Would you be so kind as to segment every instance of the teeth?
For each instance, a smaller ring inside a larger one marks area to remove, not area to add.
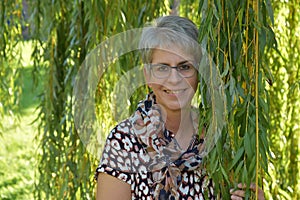
[[[164,90],[169,94],[177,94],[182,92],[184,90]]]

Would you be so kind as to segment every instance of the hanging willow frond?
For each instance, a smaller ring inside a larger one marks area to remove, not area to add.
[[[273,45],[271,41],[268,43],[263,42],[265,35],[272,35],[272,31],[269,26],[266,20],[254,17],[257,16],[269,17],[262,10],[250,11],[255,10],[253,1],[245,1],[241,2],[233,1],[217,1],[213,2],[202,0],[199,5],[202,21],[200,25],[200,30],[205,30],[200,33],[200,39],[216,63],[225,82],[225,93],[227,97],[228,123],[227,130],[223,132],[216,149],[211,152],[210,157],[207,162],[207,167],[216,183],[220,186],[223,195],[225,193],[225,198],[229,198],[226,194],[230,187],[235,187],[236,182],[244,182],[249,186],[251,182],[255,182],[258,177],[262,177],[264,172],[259,170],[257,163],[258,159],[263,169],[267,172],[268,160],[266,156],[268,152],[267,133],[268,123],[266,119],[268,115],[268,109],[261,109],[266,107],[267,93],[263,89],[265,86],[263,77],[266,76],[260,68],[266,47]],[[250,192],[248,189],[246,193],[246,198],[250,198]],[[260,0],[259,5],[263,4]],[[259,43],[259,49],[257,49]]]
[[[255,119],[256,128],[255,126],[256,144],[256,170],[255,183],[257,186],[259,185],[258,180],[259,178],[260,166],[259,143],[259,38],[259,34],[257,29],[254,29],[254,31],[255,37],[254,35],[255,41],[255,59],[254,57],[255,63],[255,110]],[[259,21],[259,0],[256,0],[254,4],[254,8],[255,18],[258,23]],[[258,190],[256,190],[255,195],[256,199],[258,199]]]
[[[21,40],[23,40],[22,30],[25,28],[25,20],[22,14],[22,1],[18,0],[12,1],[1,1],[0,6],[0,137],[2,134],[4,122],[4,115],[9,116],[13,121],[17,121],[16,111],[18,110],[19,106],[20,97],[22,93],[22,87],[20,71],[22,67],[22,61]]]
[[[33,57],[36,71],[42,68],[46,71],[45,86],[39,107],[40,112],[38,118],[41,119],[39,138],[40,138],[38,172],[39,176],[36,181],[35,198],[40,199],[49,199],[53,198],[64,199],[91,199],[95,197],[92,191],[94,187],[93,174],[97,162],[93,155],[88,154],[75,126],[73,93],[74,81],[80,66],[89,52],[98,44],[113,35],[134,27],[138,27],[154,17],[166,12],[163,1],[139,2],[131,1],[108,1],[104,0],[92,1],[75,0],[71,4],[68,0],[48,1],[39,1],[30,1],[32,25],[34,33],[35,44]],[[119,68],[115,68],[101,80],[105,84],[95,88],[94,94],[98,95],[95,102],[99,111],[99,117],[108,121],[107,126],[111,121],[110,105],[106,101],[110,96],[113,89],[112,84],[119,74],[130,70],[129,60],[123,60]],[[39,51],[42,47],[43,52]]]

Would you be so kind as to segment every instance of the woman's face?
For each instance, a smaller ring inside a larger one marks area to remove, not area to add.
[[[175,49],[167,50],[157,49],[153,50],[151,66],[150,65],[151,70],[145,71],[145,75],[148,86],[152,89],[156,97],[157,103],[164,107],[167,111],[173,111],[180,110],[186,108],[190,108],[192,99],[194,95],[197,88],[198,82],[198,74],[195,68],[195,72],[187,77],[184,77],[174,68],[171,69],[169,75],[166,77],[161,77],[155,76],[153,66],[160,66],[160,64],[163,64],[165,68],[167,67],[183,66],[182,70],[185,69],[184,64],[190,65],[191,67],[194,61],[193,56],[189,56],[184,54],[179,48]],[[166,71],[164,68],[159,68],[158,71]]]

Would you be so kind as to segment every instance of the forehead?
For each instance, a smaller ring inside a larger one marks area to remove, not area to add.
[[[153,49],[152,56],[152,62],[163,62],[170,63],[186,61],[194,61],[193,55],[187,53],[180,48],[174,45],[173,48],[157,48]]]

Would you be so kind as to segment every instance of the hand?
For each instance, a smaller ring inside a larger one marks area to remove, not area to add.
[[[236,190],[232,189],[230,190],[231,198],[233,200],[243,200],[245,196],[245,191],[246,185],[241,183],[240,183],[236,186],[240,189]],[[253,192],[255,192],[257,188],[258,190],[258,200],[265,200],[264,196],[264,192],[261,188],[257,187],[256,186],[254,183],[251,183],[250,188]]]

